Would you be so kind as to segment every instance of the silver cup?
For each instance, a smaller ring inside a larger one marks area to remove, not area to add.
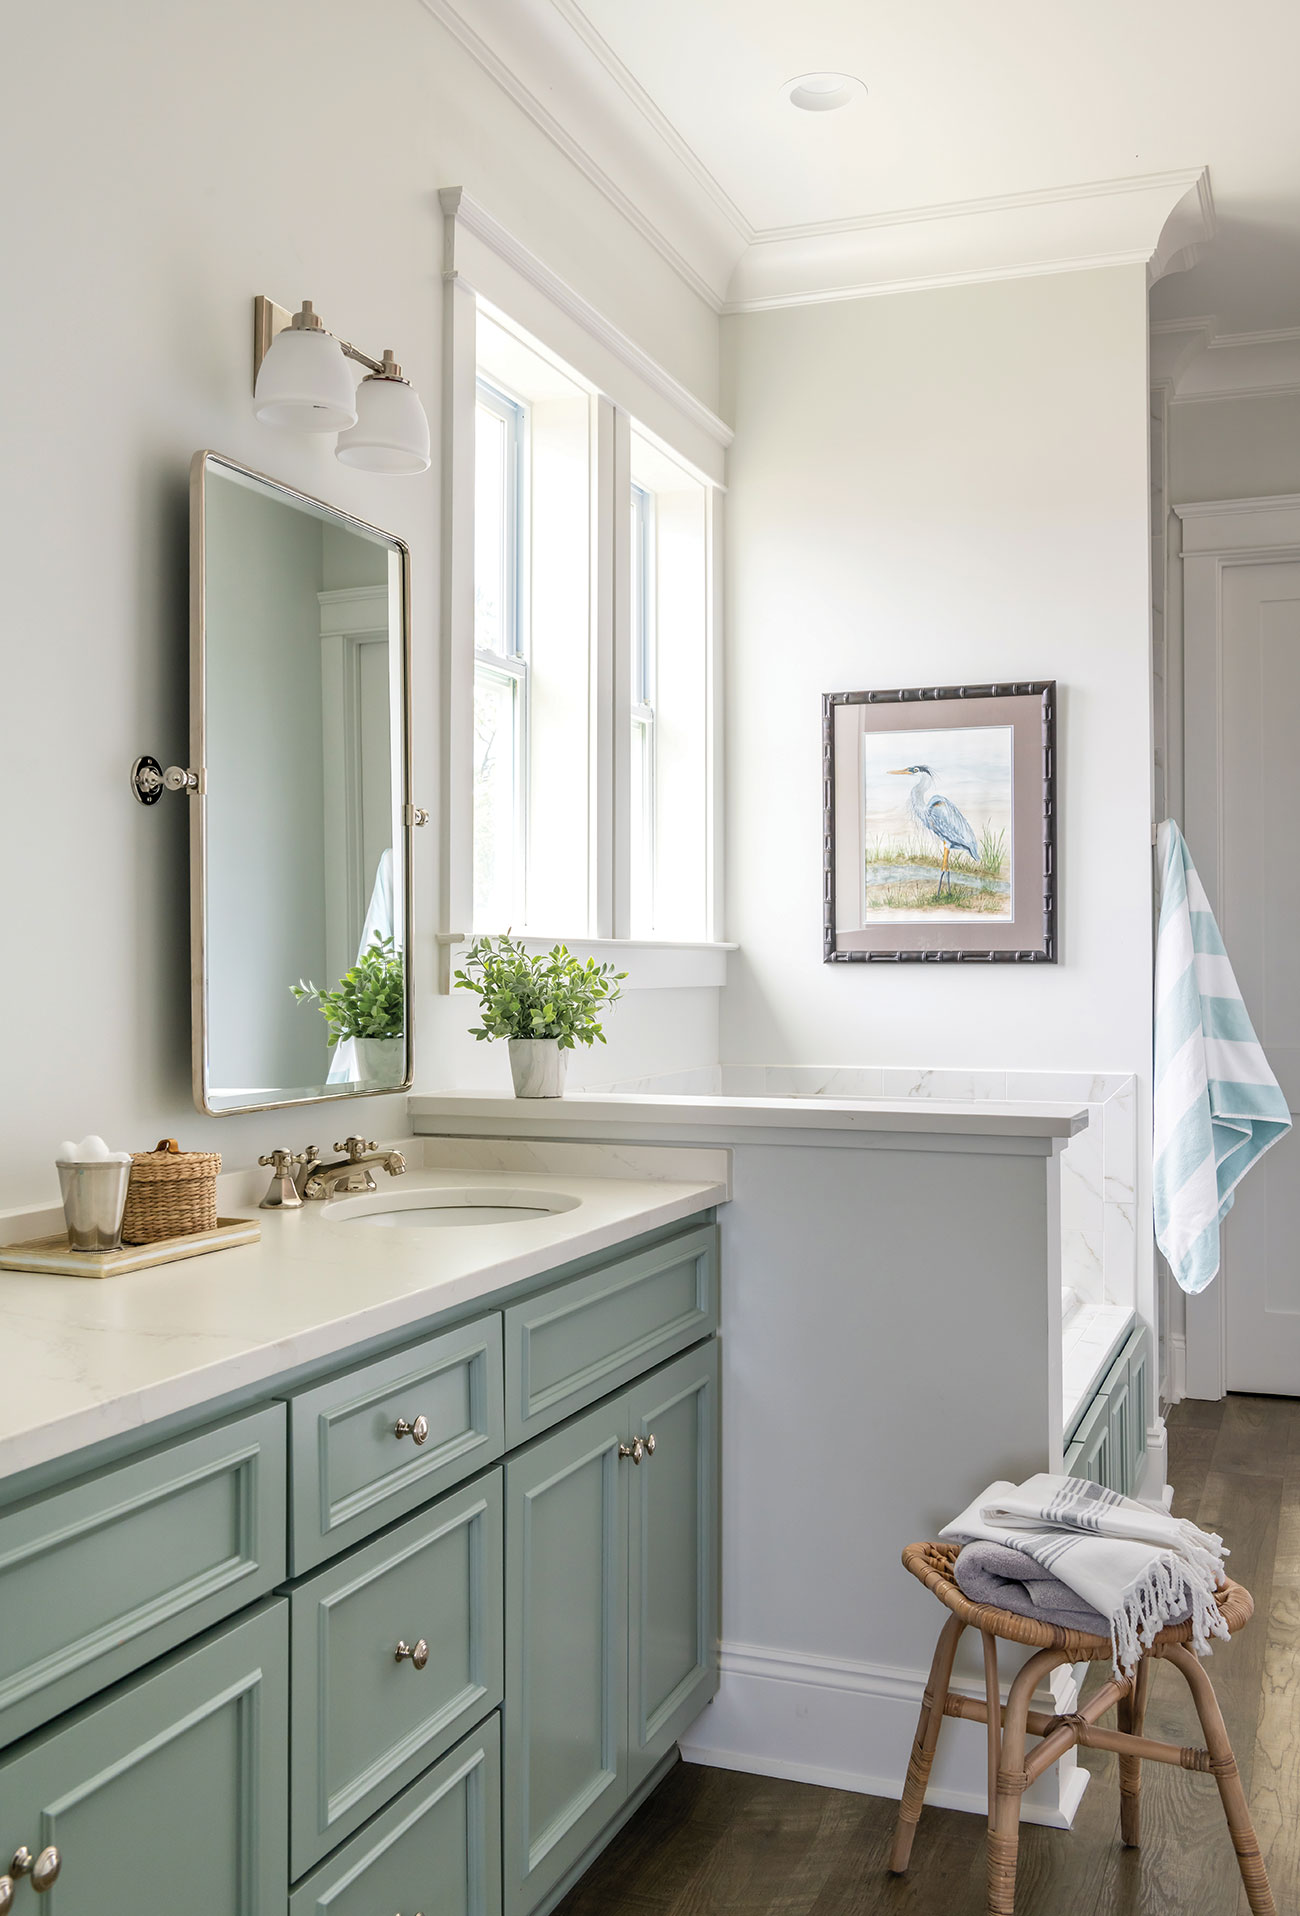
[[[84,1252],[117,1250],[122,1247],[121,1228],[131,1167],[130,1162],[95,1161],[82,1163],[57,1162],[70,1249]]]

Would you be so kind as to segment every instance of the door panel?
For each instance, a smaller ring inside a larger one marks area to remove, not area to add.
[[[1225,565],[1222,576],[1222,860],[1218,914],[1223,938],[1255,1030],[1294,1114],[1300,1107],[1300,863],[1292,846],[1293,821],[1300,816],[1300,756],[1294,744],[1300,704],[1300,560],[1267,564]],[[1294,1132],[1274,1147],[1244,1180],[1224,1230],[1225,1381],[1228,1389],[1300,1395],[1300,1144]]]
[[[53,1843],[62,1855],[62,1872],[48,1896],[48,1916],[141,1916],[141,1912],[183,1912],[183,1916],[283,1916],[288,1871],[286,1765],[288,1668],[287,1607],[279,1601],[190,1651],[183,1652],[29,1744],[0,1766],[0,1849],[7,1858],[22,1843],[34,1853]]]
[[[656,1446],[630,1474],[629,1790],[635,1790],[717,1690],[718,1587],[716,1535],[718,1516],[718,1346],[712,1341],[645,1380],[629,1392],[631,1437],[654,1438]]]
[[[524,1916],[563,1875],[622,1804],[627,1792],[627,1501],[620,1474],[633,1466],[618,1457],[626,1432],[627,1400],[618,1399],[544,1439],[506,1465],[507,1593],[505,1816],[505,1908],[515,1916]]]

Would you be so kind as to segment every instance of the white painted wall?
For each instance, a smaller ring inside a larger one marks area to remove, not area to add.
[[[1264,497],[1300,492],[1300,392],[1259,396],[1232,396],[1188,402],[1174,399],[1168,409],[1169,504],[1205,500]]]
[[[727,935],[739,941],[721,1014],[724,1064],[893,1065],[1137,1073],[1144,1109],[1149,1092],[1151,871],[1146,298],[1142,270],[1123,268],[740,316],[724,321],[725,388],[735,431],[728,502]],[[824,966],[821,956],[820,695],[832,690],[1055,677],[1059,690],[1059,964],[1048,966]],[[1138,1305],[1151,1312],[1149,1246],[1139,1227]],[[1137,1217],[1145,1215],[1147,1167],[1142,1165]]]
[[[718,325],[712,313],[415,0],[373,0],[362,12],[340,0],[230,0],[213,10],[125,0],[96,10],[27,9],[16,56],[0,64],[0,165],[11,182],[3,217],[6,295],[0,317],[7,382],[0,518],[5,614],[0,709],[0,816],[4,817],[0,1000],[7,1009],[0,1067],[0,1205],[53,1193],[56,1141],[92,1128],[137,1149],[170,1132],[244,1164],[273,1144],[327,1143],[355,1122],[380,1135],[403,1124],[400,1099],[246,1118],[200,1119],[189,1095],[186,801],[169,797],[147,812],[130,798],[125,773],[139,751],[184,758],[187,714],[186,471],[193,449],[209,445],[401,535],[413,550],[416,800],[436,803],[439,476],[397,481],[347,471],[325,444],[259,427],[250,408],[251,297],[261,291],[288,305],[310,295],[329,324],[375,351],[391,343],[423,396],[438,443],[441,315],[439,186],[460,183],[706,403],[716,404]],[[425,1084],[468,1079],[487,1062],[464,1036],[468,1009],[433,999],[437,833],[416,836],[417,1072]],[[639,1075],[685,1053],[714,1060],[715,993],[648,994],[613,1015],[600,1075]]]

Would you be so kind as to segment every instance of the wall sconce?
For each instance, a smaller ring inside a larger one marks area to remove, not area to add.
[[[365,471],[410,474],[426,471],[431,463],[429,424],[420,400],[387,348],[379,362],[327,332],[309,300],[293,315],[262,295],[254,299],[254,411],[262,423],[307,432],[338,432],[336,456],[346,464]],[[357,387],[346,363],[350,359],[369,369]]]

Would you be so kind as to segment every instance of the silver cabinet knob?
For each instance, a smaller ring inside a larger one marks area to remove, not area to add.
[[[61,1874],[62,1862],[61,1854],[56,1846],[50,1845],[43,1849],[37,1857],[31,1871],[31,1884],[34,1891],[39,1894],[51,1888]]]
[[[426,1418],[419,1414],[412,1423],[403,1417],[398,1419],[393,1428],[394,1434],[398,1439],[408,1436],[412,1437],[417,1447],[423,1446],[429,1436],[429,1426]]]
[[[7,1916],[13,1905],[15,1889],[13,1877],[7,1874],[0,1878],[0,1916]]]
[[[412,1646],[408,1646],[404,1640],[399,1640],[394,1655],[395,1661],[400,1662],[409,1658],[413,1668],[418,1671],[422,1671],[428,1663],[429,1649],[427,1642],[422,1637]]]
[[[649,1433],[645,1439],[644,1448],[647,1455],[654,1456],[657,1446],[657,1441],[654,1433]]]
[[[651,1433],[645,1437],[637,1436],[631,1445],[619,1443],[618,1454],[621,1459],[630,1459],[638,1467],[647,1455],[653,1456],[657,1447],[655,1435]]]

